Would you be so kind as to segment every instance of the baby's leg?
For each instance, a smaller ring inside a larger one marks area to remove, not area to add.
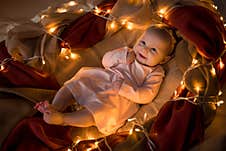
[[[82,109],[84,110],[81,110],[69,113],[63,113],[64,126],[65,125],[67,125],[79,127],[84,127],[95,126],[95,122],[93,117],[91,113],[86,109]]]
[[[74,103],[75,103],[74,97],[73,96],[69,89],[65,86],[63,86],[56,94],[53,100],[52,105],[57,111],[64,111],[68,106],[73,104]]]

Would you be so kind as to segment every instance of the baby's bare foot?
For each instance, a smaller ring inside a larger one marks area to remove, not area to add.
[[[44,114],[43,118],[46,123],[51,124],[59,125],[63,125],[64,121],[63,120],[63,114],[59,112],[53,112],[49,113],[44,113]]]

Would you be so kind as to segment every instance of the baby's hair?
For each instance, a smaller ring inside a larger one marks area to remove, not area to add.
[[[173,56],[175,49],[176,43],[177,45],[177,40],[175,36],[175,33],[173,29],[165,25],[161,24],[158,24],[151,26],[149,28],[148,27],[146,31],[157,31],[165,35],[161,37],[164,39],[168,39],[166,40],[170,39],[170,48],[169,48],[170,50],[168,54],[168,56]],[[165,36],[167,33],[168,37]]]

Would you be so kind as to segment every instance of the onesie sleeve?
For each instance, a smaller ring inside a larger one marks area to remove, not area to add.
[[[164,75],[164,71],[161,66],[160,68],[158,68],[154,71],[149,74],[142,85],[140,86],[131,86],[131,84],[127,83],[124,81],[121,86],[119,91],[119,95],[120,95],[136,103],[141,104],[146,104],[151,102],[156,96],[159,90],[161,84],[163,80]]]
[[[102,64],[105,68],[109,68],[117,65],[121,63],[126,63],[126,61],[127,53],[130,48],[126,47],[124,47],[122,48],[116,49],[108,52],[104,55],[102,60]]]

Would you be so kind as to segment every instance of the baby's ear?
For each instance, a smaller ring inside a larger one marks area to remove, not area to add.
[[[160,63],[160,64],[164,64],[168,62],[172,57],[173,56],[166,56]]]

